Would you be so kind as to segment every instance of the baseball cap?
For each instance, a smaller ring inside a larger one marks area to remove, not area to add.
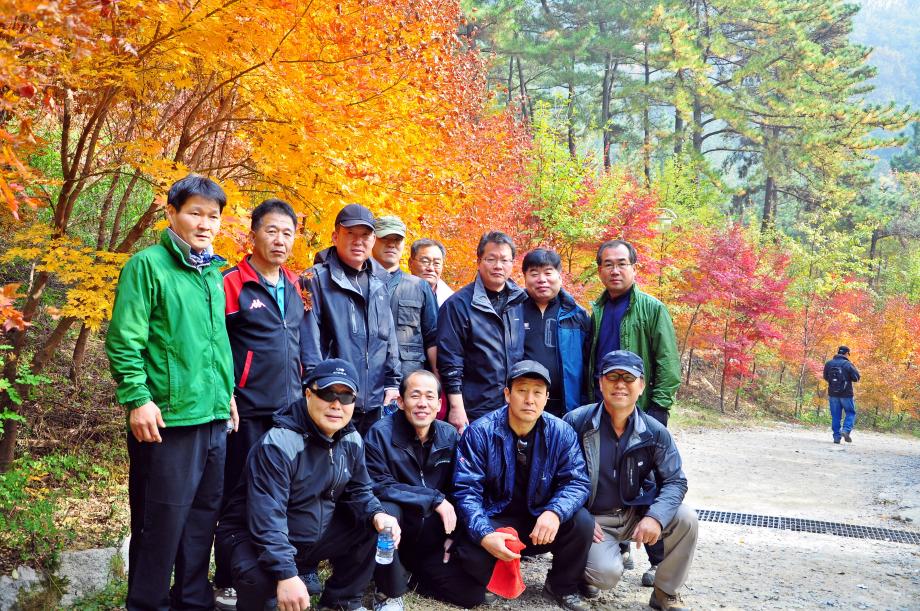
[[[545,381],[548,386],[552,384],[549,372],[546,367],[538,362],[531,360],[523,360],[515,364],[511,369],[508,376],[508,385],[509,389],[514,380],[523,377],[536,377]]]
[[[334,384],[342,384],[347,386],[357,393],[358,391],[357,372],[354,366],[349,362],[345,360],[336,358],[325,360],[316,365],[308,377],[305,382],[305,386],[310,387],[315,383],[316,387],[320,389],[326,388]]]
[[[375,222],[375,233],[377,237],[383,238],[394,234],[404,238],[406,234],[406,225],[398,216],[392,215],[377,218]]]
[[[374,228],[374,218],[369,209],[359,204],[348,204],[340,210],[336,217],[335,222],[336,226],[341,225],[345,227],[352,227],[360,225],[364,225],[373,230]]]
[[[619,370],[628,372],[637,377],[644,377],[644,364],[642,359],[636,354],[630,351],[622,350],[617,350],[609,352],[603,356],[600,365],[600,374],[604,375],[614,370]]]

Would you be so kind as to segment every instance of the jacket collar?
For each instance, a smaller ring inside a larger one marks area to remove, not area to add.
[[[632,431],[627,445],[627,449],[633,448],[648,439],[652,437],[645,419],[648,416],[636,405],[634,412]],[[602,413],[604,410],[603,401],[599,401],[595,406],[591,414],[590,422],[591,424],[591,432],[596,432],[600,429],[602,417]]]
[[[471,305],[476,308],[487,312],[494,312],[492,305],[478,271],[474,283],[473,294]],[[527,298],[527,293],[509,278],[506,282],[506,287],[509,292],[506,308],[522,302]],[[503,313],[496,313],[500,318]]]
[[[329,251],[324,264],[328,266],[331,278],[334,283],[342,289],[359,295],[360,294],[346,277],[343,264],[339,258],[336,251],[333,249]],[[370,275],[368,286],[370,294],[374,294],[381,286],[385,286],[387,275],[386,270],[371,257],[366,262],[367,268],[361,272],[368,271]],[[369,295],[365,297],[369,303]]]
[[[239,270],[241,279],[244,283],[249,282],[259,283],[260,281],[258,272],[252,266],[249,261],[250,255],[246,255],[240,261],[237,266]],[[298,279],[297,275],[285,267],[281,266],[281,271],[283,275],[292,285],[296,285]]]
[[[393,425],[391,441],[394,446],[404,449],[408,448],[416,442],[417,437],[415,429],[409,422],[403,410],[399,409],[391,416],[393,419]],[[442,445],[443,441],[442,436],[438,431],[437,420],[431,423],[429,434],[432,450],[439,449]]]
[[[213,253],[212,247],[209,247],[206,252],[211,256],[211,260],[209,264],[199,267],[193,264],[189,258],[191,247],[175,233],[172,229],[168,227],[162,231],[160,243],[169,252],[184,266],[199,271],[203,271],[213,265],[220,267],[227,262],[225,258]]]
[[[607,301],[609,301],[609,295],[605,289],[592,304],[595,309],[602,308]],[[641,294],[641,291],[635,282],[628,292],[629,296],[629,302],[630,306],[634,303],[638,294]]]

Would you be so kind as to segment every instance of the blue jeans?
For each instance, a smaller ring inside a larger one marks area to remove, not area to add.
[[[844,433],[849,433],[854,426],[856,415],[855,403],[853,397],[836,397],[830,396],[829,403],[832,420],[832,426],[833,436],[835,440],[841,439],[841,420],[842,412],[846,412],[842,429]]]

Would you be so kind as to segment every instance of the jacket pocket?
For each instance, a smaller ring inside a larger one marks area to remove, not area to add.
[[[166,412],[175,407],[179,396],[179,391],[181,384],[179,373],[179,364],[176,362],[177,358],[171,349],[167,349],[166,353],[168,384],[168,405],[164,407]]]
[[[247,352],[243,368],[240,377],[238,385],[239,388],[245,388],[249,375],[254,352],[250,350]]]

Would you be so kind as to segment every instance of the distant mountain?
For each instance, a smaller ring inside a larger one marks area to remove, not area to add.
[[[869,95],[872,101],[881,103],[893,100],[903,104],[910,104],[913,109],[920,109],[920,0],[855,0],[862,7],[854,20],[853,40],[874,48],[869,62],[879,70],[873,82],[877,89]]]

